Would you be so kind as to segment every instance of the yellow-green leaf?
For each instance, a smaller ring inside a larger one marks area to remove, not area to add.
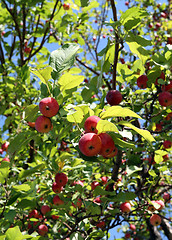
[[[141,129],[138,128],[133,125],[129,122],[123,121],[122,121],[117,124],[123,125],[134,130],[139,134],[146,140],[150,143],[152,143],[154,140],[155,142],[155,140],[152,135],[151,135],[149,131]]]
[[[79,75],[71,75],[70,73],[66,73],[62,75],[58,82],[59,86],[60,84],[60,89],[61,91],[65,91],[65,90],[73,88],[79,86],[82,81],[83,83],[84,77],[85,76]]]
[[[156,150],[155,152],[154,161],[157,163],[159,163],[163,161],[163,156],[164,156],[168,153],[166,151],[162,150]]]
[[[133,117],[143,119],[140,116],[131,110],[127,108],[123,108],[120,106],[113,106],[109,108],[106,111],[101,113],[101,117],[102,119],[106,118],[115,117]]]
[[[119,132],[118,129],[115,124],[112,123],[107,120],[100,120],[97,124],[96,128],[98,131],[98,133],[105,132],[109,132],[107,131],[112,132],[117,132],[117,133]]]

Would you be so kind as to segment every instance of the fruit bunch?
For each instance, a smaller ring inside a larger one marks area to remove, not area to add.
[[[35,123],[35,128],[38,132],[45,133],[49,132],[53,127],[52,123],[50,118],[54,116],[58,113],[59,109],[59,105],[55,98],[49,97],[48,97],[43,99],[42,99],[39,104],[39,108],[40,112],[44,115],[39,116],[36,120]]]
[[[84,124],[85,134],[80,138],[79,143],[79,148],[82,153],[86,156],[90,156],[88,157],[99,155],[97,154],[104,156],[102,157],[109,158],[113,157],[118,154],[117,153],[118,151],[111,136],[107,133],[101,132],[103,133],[98,134],[98,130],[96,128],[98,121],[101,120],[98,116],[91,116],[87,118]]]

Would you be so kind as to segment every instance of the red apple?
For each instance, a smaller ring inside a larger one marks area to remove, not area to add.
[[[121,204],[120,207],[121,211],[125,213],[129,213],[131,210],[131,204],[129,202],[125,202]]]
[[[10,159],[6,157],[5,158],[4,157],[2,161],[9,162],[10,162]]]
[[[95,203],[101,203],[102,202],[100,197],[96,197],[93,201]]]
[[[68,180],[68,178],[66,174],[61,172],[62,173],[57,173],[55,176],[55,181],[57,184],[58,185],[61,187],[65,186],[67,184]]]
[[[3,154],[3,151],[4,150],[0,149],[0,154]]]
[[[57,101],[55,101],[57,100],[51,97],[47,97],[47,98],[42,99],[39,104],[39,108],[41,113],[45,116],[50,118],[51,117],[55,116],[58,113],[59,109],[59,105]]]
[[[126,233],[125,236],[126,240],[127,239],[131,237],[131,234],[130,233]]]
[[[78,181],[74,181],[73,185],[82,185],[80,186],[84,187],[84,185],[83,181],[79,180]]]
[[[60,199],[60,198],[57,194],[55,197],[54,195],[53,202],[55,205],[63,205],[64,203],[64,201]]]
[[[39,225],[38,230],[39,235],[44,236],[45,236],[48,231],[48,227],[44,224],[40,224],[42,225]]]
[[[161,106],[166,106],[164,107],[171,106],[172,104],[172,94],[170,92],[164,91],[165,92],[161,92],[158,97],[159,102]]]
[[[169,158],[168,154],[167,154],[163,156],[163,161],[165,162],[169,160]]]
[[[79,198],[78,200],[77,198],[76,205],[73,203],[72,204],[73,207],[75,208],[79,207],[77,208],[81,208],[82,204],[82,200]]]
[[[156,126],[155,132],[156,130],[157,132],[162,131],[162,125],[164,124],[160,123],[157,123]]]
[[[97,226],[95,227],[100,228],[104,228],[106,225],[105,221],[101,221],[95,225]]]
[[[32,127],[30,128],[35,128],[35,122],[28,122],[28,124],[27,122],[28,126]]]
[[[134,231],[136,230],[136,226],[134,224],[130,224],[130,229]]]
[[[125,5],[128,6],[129,4],[128,0],[127,2],[126,0]]]
[[[30,218],[39,218],[40,216],[37,210],[35,209],[31,211],[28,216]]]
[[[166,120],[168,121],[172,119],[172,112],[171,112],[165,117],[165,121]]]
[[[91,188],[93,191],[96,187],[100,185],[99,182],[95,181],[94,180],[91,184]]]
[[[1,148],[3,151],[7,151],[9,145],[9,141],[8,143],[7,141],[1,145]]]
[[[109,134],[105,133],[100,133],[98,136],[100,137],[102,145],[101,146],[101,150],[100,148],[99,154],[103,156],[103,157],[107,157],[110,153],[111,154],[114,149],[114,142],[112,138]]]
[[[107,102],[112,106],[117,105],[119,105],[123,98],[121,93],[117,90],[111,90],[107,93],[106,98]]]
[[[79,143],[79,148],[82,153],[87,156],[95,156],[99,153],[101,149],[101,145],[102,145],[100,137],[94,133],[87,133],[85,134],[80,138]]]
[[[70,4],[68,3],[64,3],[63,6],[64,10],[69,10],[70,8]]]
[[[101,178],[103,185],[107,184],[108,180],[108,177],[106,176],[105,176],[101,177]]]
[[[172,37],[168,37],[167,40],[167,44],[170,44],[171,46],[172,42]]]
[[[143,89],[147,88],[147,84],[148,78],[146,75],[142,75],[138,77],[137,82],[137,86],[142,89]]]
[[[59,216],[57,215],[51,215],[52,219],[55,220],[59,219]]]
[[[91,133],[96,133],[98,132],[96,128],[98,121],[102,119],[97,116],[91,116],[89,117],[85,120],[84,127],[86,133],[93,132]]]
[[[169,204],[170,200],[171,197],[169,193],[165,192],[163,195],[163,200],[164,198],[165,202],[168,202]]]
[[[118,151],[118,150],[115,145],[114,148],[112,152],[106,156],[108,158],[112,158],[117,155]]]
[[[44,133],[48,133],[52,128],[52,124],[50,119],[42,115],[43,116],[40,116],[36,119],[35,124],[35,129],[39,132]]]
[[[155,214],[153,214],[150,218],[150,222],[153,226],[157,226],[161,224],[161,217],[159,215]]]
[[[172,142],[169,140],[165,140],[163,143],[163,147],[166,149],[171,148],[172,146]]]
[[[41,208],[41,213],[44,215],[52,210],[50,208],[48,205],[43,205]]]
[[[31,52],[31,48],[26,46],[24,49],[24,51],[27,55],[28,54]]]
[[[63,190],[63,186],[59,186],[55,181],[52,185],[52,189],[55,193],[59,193]]]
[[[166,85],[163,85],[161,89],[163,90],[161,91],[172,92],[172,81],[170,81],[170,83]]]
[[[158,209],[158,211],[163,209],[165,206],[164,202],[161,200],[156,200],[155,202],[159,204],[160,206]]]

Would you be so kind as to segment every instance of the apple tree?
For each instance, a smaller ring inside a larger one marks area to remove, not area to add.
[[[171,164],[170,160],[172,147],[171,134],[172,78],[171,80],[172,49],[170,0],[161,4],[154,0],[108,1],[71,0],[67,1],[55,0],[46,1],[30,0],[2,0],[0,4],[0,41],[1,105],[0,109],[1,119],[0,180],[0,206],[0,239],[16,240],[25,239],[91,239],[113,239],[115,226],[122,230],[122,239],[172,239],[171,218],[170,219]]]

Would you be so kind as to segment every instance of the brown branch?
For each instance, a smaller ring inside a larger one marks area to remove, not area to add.
[[[116,37],[115,42],[116,40],[115,47],[115,53],[113,67],[113,72],[112,85],[113,85],[112,87],[115,91],[116,87],[116,83],[117,69],[118,58],[119,50],[119,37],[117,33],[115,31],[115,39]],[[114,0],[111,0],[111,5],[113,14],[113,18],[116,23],[117,20],[117,12]]]
[[[116,159],[116,163],[115,161],[112,173],[112,179],[115,181],[117,181],[118,177],[118,174],[120,166],[122,162],[122,151],[120,150],[118,150],[118,153]]]
[[[24,64],[28,61],[35,55],[37,55],[35,54],[41,50],[39,49],[41,49],[48,38],[46,38],[47,32],[48,34],[49,26],[47,26],[44,33],[42,40],[39,47],[31,54],[30,53],[29,57],[24,60]],[[50,22],[52,20],[55,14],[56,8],[59,1],[60,0],[56,0],[56,2],[53,9],[50,19]]]
[[[172,240],[172,230],[171,226],[167,220],[163,218],[161,218],[161,224],[160,224],[165,234],[169,240]]]
[[[16,36],[14,36],[12,44],[10,53],[9,58],[9,60],[10,62],[13,55],[14,47],[15,49]]]

